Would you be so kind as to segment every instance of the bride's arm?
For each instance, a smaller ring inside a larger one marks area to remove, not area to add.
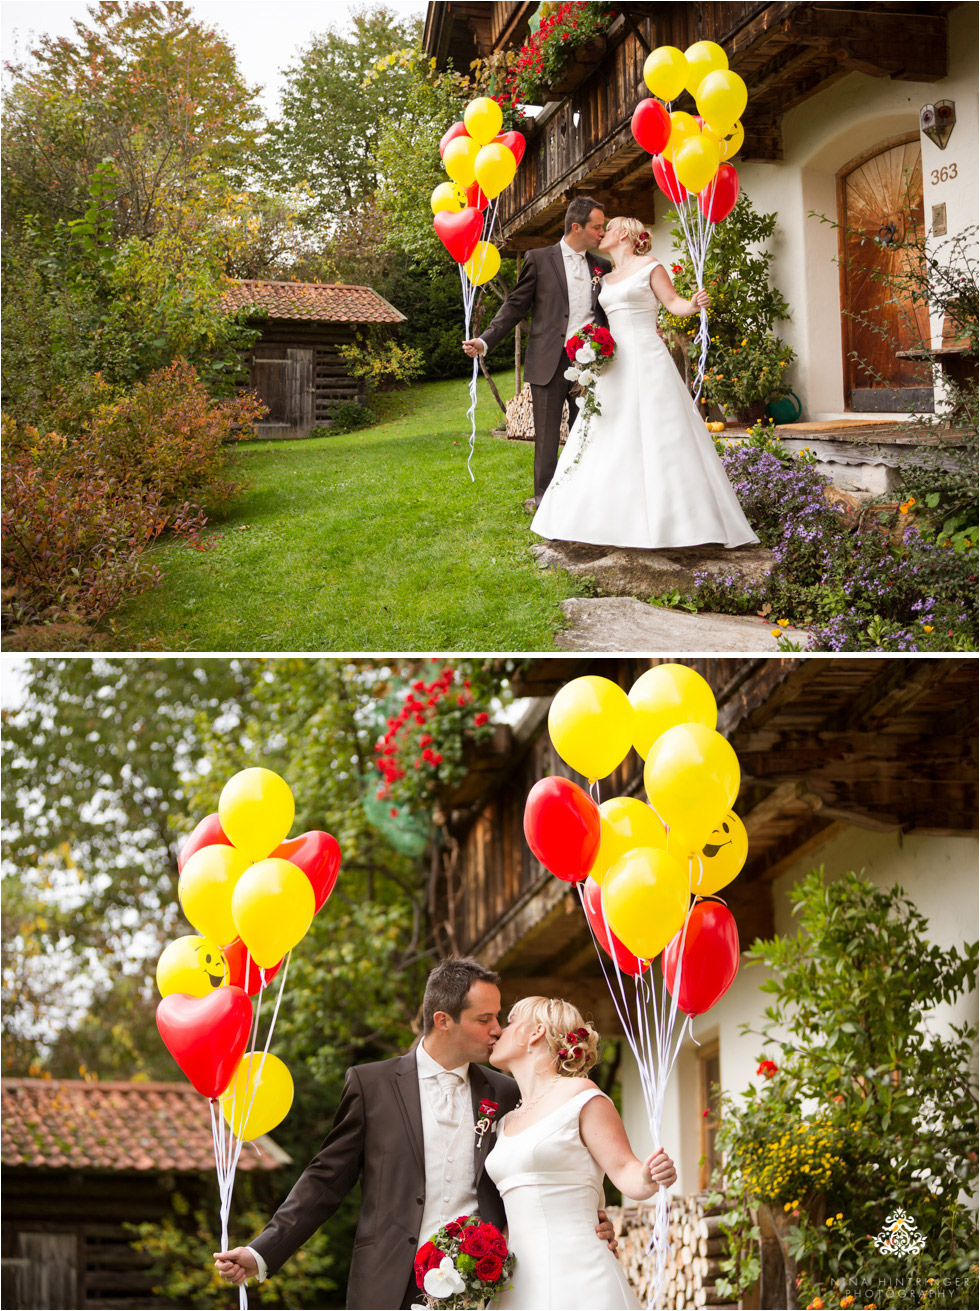
[[[653,1195],[659,1187],[669,1187],[676,1179],[676,1172],[670,1158],[660,1148],[644,1161],[640,1161],[632,1152],[622,1120],[612,1103],[604,1097],[594,1097],[583,1107],[580,1117],[580,1133],[584,1143],[594,1158],[613,1183],[623,1194],[635,1200],[643,1200]]]
[[[652,269],[650,284],[658,299],[672,315],[686,317],[708,307],[711,299],[706,291],[700,290],[689,300],[678,295],[663,265],[658,263]]]

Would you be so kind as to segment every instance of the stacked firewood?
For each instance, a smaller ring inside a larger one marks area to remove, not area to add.
[[[716,1283],[727,1249],[727,1240],[721,1230],[719,1219],[720,1208],[707,1204],[704,1193],[672,1200],[670,1212],[669,1249],[662,1306],[670,1311],[687,1311],[691,1308],[710,1308],[714,1311],[733,1311],[737,1303],[729,1303],[717,1292]],[[645,1306],[653,1290],[653,1263],[648,1251],[653,1225],[653,1206],[645,1204],[631,1204],[620,1208],[606,1208],[615,1228],[618,1241],[618,1257],[636,1294]]]
[[[520,393],[509,401],[506,406],[506,423],[507,435],[509,439],[534,440],[534,427],[530,386],[525,383]],[[560,434],[560,442],[564,442],[568,435],[567,407],[563,416]]]

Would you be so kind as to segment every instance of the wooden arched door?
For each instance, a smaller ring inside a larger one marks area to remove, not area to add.
[[[922,166],[918,132],[913,132],[883,143],[851,161],[838,173],[838,197],[845,396],[846,407],[856,411],[881,411],[934,408],[930,369],[920,362],[901,359],[899,353],[930,344],[927,306],[896,298],[895,286],[882,281],[882,276],[902,274],[917,254],[909,239],[924,232]]]

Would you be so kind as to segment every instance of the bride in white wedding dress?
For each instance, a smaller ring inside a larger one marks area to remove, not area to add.
[[[591,418],[583,445],[584,421],[580,414],[567,440],[554,475],[531,524],[532,531],[546,538],[625,547],[662,548],[714,543],[735,547],[759,541],[744,516],[706,427],[657,329],[657,310],[661,303],[672,313],[683,317],[709,305],[708,293],[700,291],[689,301],[676,294],[665,268],[648,254],[650,237],[635,218],[613,218],[598,249],[613,262],[613,270],[603,278],[599,299],[616,345],[616,355],[599,377],[595,395],[601,412]]]
[[[568,1002],[533,996],[517,1003],[490,1057],[492,1066],[508,1069],[520,1086],[522,1101],[498,1123],[496,1141],[485,1166],[500,1192],[506,1210],[509,1248],[517,1257],[512,1287],[494,1302],[494,1311],[545,1311],[549,1308],[635,1309],[640,1306],[616,1257],[595,1235],[595,1214],[603,1199],[602,1181],[605,1175],[627,1196],[640,1201],[677,1180],[672,1161],[660,1148],[643,1162],[633,1154],[621,1120],[610,1099],[584,1075],[597,1060],[598,1034]]]

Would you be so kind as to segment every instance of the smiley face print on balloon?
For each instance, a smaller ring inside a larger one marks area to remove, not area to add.
[[[707,841],[699,854],[703,872],[699,874],[698,856],[692,857],[692,892],[701,897],[711,895],[727,885],[738,875],[745,863],[748,852],[748,838],[744,824],[734,812],[729,812],[710,834]]]
[[[176,939],[165,948],[158,962],[156,974],[157,985],[162,996],[179,993],[200,997],[206,996],[229,982],[229,967],[223,952],[215,943],[200,935],[186,935]]]

